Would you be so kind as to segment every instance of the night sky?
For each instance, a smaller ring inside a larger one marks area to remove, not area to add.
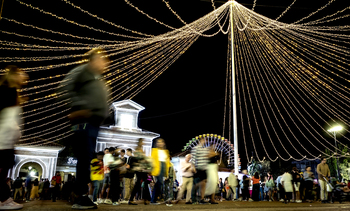
[[[132,100],[147,108],[139,115],[139,128],[158,133],[165,139],[168,148],[172,154],[180,152],[187,141],[201,134],[214,134],[223,135],[227,58],[228,36],[221,33],[211,38],[201,37],[168,69]],[[124,27],[145,33],[156,35],[168,32],[169,29],[149,19],[129,6],[123,0],[115,1],[107,0],[93,1],[71,0],[71,2],[94,14]],[[2,16],[41,27],[72,34],[112,40],[129,40],[124,38],[99,33],[70,24],[26,7],[13,0],[5,2]],[[131,34],[90,17],[59,0],[41,1],[40,2],[23,0],[23,2],[30,3],[43,9],[80,23],[116,33]],[[210,1],[190,0],[167,0],[171,6],[183,20],[189,23],[205,15],[213,10]],[[182,23],[170,12],[162,1],[130,0],[133,4],[152,16],[175,28],[182,27]],[[328,0],[297,1],[293,6],[279,21],[289,23],[302,18],[326,4]],[[83,42],[83,41],[40,31],[1,20],[0,25],[0,30],[17,32],[23,34],[73,42]],[[257,0],[255,11],[274,20],[294,1],[261,0]],[[41,52],[0,50],[1,57],[62,55],[62,52]],[[44,45],[54,45],[56,44],[37,40],[31,40],[11,35],[0,33],[1,40]],[[33,79],[67,72],[75,66],[69,66],[56,69],[36,72],[32,72],[28,75]],[[349,5],[346,1],[334,3],[318,14],[313,19],[327,15]],[[32,62],[13,62],[20,67],[34,67],[39,65],[57,64],[57,61],[36,63]],[[241,128],[238,128],[239,140],[239,153],[244,164],[246,158],[242,138]],[[249,8],[252,8],[253,0],[243,0],[238,2]],[[225,137],[229,137],[228,130],[228,112],[226,112]],[[349,18],[337,21],[336,25],[346,25]],[[251,143],[247,142],[248,153],[252,153]],[[222,5],[225,1],[216,1],[216,7]],[[73,51],[68,54],[81,53],[85,51]],[[1,63],[1,69],[10,63]],[[71,62],[77,59],[68,59],[63,62]],[[263,138],[267,138],[266,134],[262,133]],[[239,123],[245,120],[238,118]],[[301,134],[296,134],[302,140]],[[312,150],[312,146],[305,145]],[[327,137],[330,141],[333,137]],[[270,147],[269,152],[273,153]]]

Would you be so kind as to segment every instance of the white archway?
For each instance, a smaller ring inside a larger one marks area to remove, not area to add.
[[[26,158],[17,163],[13,169],[14,169],[12,176],[13,179],[16,179],[19,175],[20,170],[24,164],[31,162],[36,163],[40,165],[42,169],[42,176],[43,178],[47,178],[48,175],[46,174],[48,173],[46,164],[41,159],[37,158]]]

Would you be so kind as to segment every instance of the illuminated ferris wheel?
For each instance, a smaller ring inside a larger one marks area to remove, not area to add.
[[[216,134],[203,134],[191,139],[184,147],[182,150],[183,152],[187,151],[191,151],[193,148],[199,144],[199,139],[203,137],[205,138],[205,147],[213,147],[215,152],[220,153],[220,161],[219,165],[220,165],[222,161],[224,163],[226,167],[230,167],[230,168],[234,167],[234,149],[233,144],[231,144],[228,140],[221,136]],[[240,170],[240,166],[241,164],[240,159],[238,154],[239,168]]]

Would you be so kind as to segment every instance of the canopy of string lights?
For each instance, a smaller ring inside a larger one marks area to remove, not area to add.
[[[336,124],[343,125],[343,130],[336,133],[343,138],[336,140],[340,146],[348,148],[347,143],[350,139],[346,136],[350,123],[349,52],[350,26],[337,23],[348,19],[350,6],[340,8],[327,14],[335,0],[329,0],[322,6],[301,19],[286,23],[279,21],[294,5],[297,0],[292,1],[277,18],[272,19],[255,12],[257,0],[248,8],[235,1],[229,1],[219,6],[212,0],[213,11],[188,24],[171,6],[171,2],[161,1],[165,6],[184,26],[174,27],[152,16],[129,0],[124,0],[125,4],[144,17],[168,29],[168,32],[160,34],[149,34],[119,25],[117,20],[108,20],[84,9],[84,5],[79,5],[67,0],[61,0],[60,4],[94,20],[90,25],[73,20],[73,16],[67,15],[63,12],[57,13],[41,8],[40,2],[30,2],[26,0],[16,0],[16,4],[26,8],[27,14],[40,13],[41,18],[50,17],[58,20],[63,27],[67,24],[73,25],[77,30],[90,30],[91,34],[102,33],[104,39],[88,35],[76,35],[75,31],[69,33],[43,26],[40,22],[30,23],[2,14],[0,31],[8,40],[0,39],[0,50],[12,56],[1,56],[0,60],[3,64],[20,63],[21,68],[30,74],[31,79],[21,93],[30,98],[23,106],[22,118],[26,119],[22,126],[23,135],[18,145],[41,145],[59,141],[70,136],[69,123],[66,119],[68,100],[56,101],[59,97],[68,94],[64,92],[54,92],[63,85],[62,80],[71,68],[85,62],[82,57],[90,48],[99,47],[105,48],[111,61],[103,76],[109,88],[110,98],[109,103],[124,99],[132,99],[159,77],[173,64],[201,37],[210,38],[220,34],[227,34],[227,65],[226,84],[222,135],[232,141],[233,108],[232,103],[232,83],[231,70],[235,70],[239,142],[244,146],[245,154],[248,162],[253,158],[249,156],[250,149],[258,160],[268,159],[275,162],[279,158],[285,161],[291,160],[316,159],[322,156],[349,156],[341,153],[329,140],[331,133],[327,130]],[[325,153],[325,149],[331,151],[331,155]],[[1,75],[7,70],[1,69]],[[110,27],[104,29],[105,24]]]

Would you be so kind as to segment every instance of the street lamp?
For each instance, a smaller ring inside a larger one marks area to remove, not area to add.
[[[335,143],[335,150],[336,152],[337,148],[336,133],[337,131],[341,131],[343,128],[344,127],[337,125],[339,126],[335,126],[329,129],[328,132],[333,132]],[[336,158],[337,164],[337,172],[338,180],[340,180],[339,164],[339,159],[338,157]]]

